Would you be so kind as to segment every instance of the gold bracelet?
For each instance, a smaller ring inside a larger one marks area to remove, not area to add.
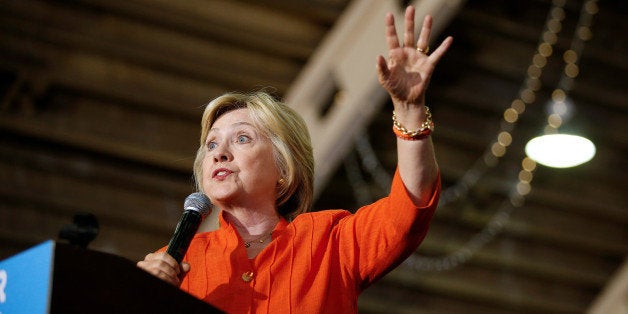
[[[418,140],[428,136],[433,132],[434,128],[434,124],[432,120],[432,116],[429,107],[425,106],[426,114],[426,121],[424,121],[419,129],[412,131],[408,130],[398,122],[395,112],[393,111],[392,119],[393,121],[393,131],[396,136],[401,139],[408,140]]]

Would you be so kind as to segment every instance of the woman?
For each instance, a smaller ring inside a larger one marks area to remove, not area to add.
[[[398,164],[389,196],[361,208],[354,215],[341,209],[307,213],[311,206],[313,191],[313,159],[309,136],[304,122],[294,111],[263,93],[247,94],[226,94],[209,103],[203,115],[200,144],[195,165],[195,177],[199,190],[204,192],[220,212],[217,230],[196,234],[181,265],[162,250],[148,255],[138,266],[228,313],[257,312],[285,313],[357,312],[357,299],[361,291],[395,267],[415,250],[424,237],[437,204],[440,187],[440,180],[430,135],[433,126],[431,116],[424,104],[427,85],[436,64],[453,41],[448,37],[429,57],[426,52],[431,29],[431,17],[426,17],[417,43],[414,38],[414,7],[407,7],[403,45],[399,44],[392,14],[386,15],[386,37],[389,50],[389,62],[379,55],[377,60],[378,78],[390,95],[394,106],[394,133],[397,137]]]

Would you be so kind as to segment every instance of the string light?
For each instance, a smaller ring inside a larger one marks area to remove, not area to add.
[[[534,103],[536,99],[536,92],[541,89],[541,79],[544,69],[547,64],[547,58],[551,56],[553,52],[553,45],[557,42],[558,34],[562,29],[561,23],[565,16],[563,7],[566,1],[555,0],[548,13],[544,29],[539,39],[539,43],[528,68],[527,75],[518,93],[518,97],[512,101],[510,107],[506,108],[503,113],[503,120],[497,133],[497,137],[488,147],[485,151],[482,158],[471,167],[453,187],[442,192],[440,206],[443,207],[458,200],[466,195],[471,187],[490,169],[496,167],[499,163],[499,159],[507,153],[507,148],[511,143],[506,144],[499,139],[508,136],[512,139],[512,133],[515,128],[521,114],[525,113],[527,105]]]
[[[569,134],[559,134],[559,128],[564,125],[570,114],[567,95],[573,86],[574,81],[580,73],[578,63],[585,41],[592,39],[591,26],[594,14],[598,12],[597,0],[587,0],[583,4],[570,49],[564,52],[562,58],[565,65],[557,87],[552,94],[551,112],[548,116],[547,123],[544,128],[544,136],[537,137],[529,141],[525,148],[526,154],[546,166],[557,168],[563,168],[577,166],[592,159],[595,154],[595,145],[589,140],[580,136]]]
[[[562,21],[565,16],[564,10],[565,0],[554,0],[546,21],[545,29],[540,37],[540,41],[527,72],[527,76],[517,98],[513,100],[510,107],[504,110],[503,119],[495,140],[490,144],[485,152],[465,173],[457,183],[442,192],[439,207],[443,207],[466,196],[469,191],[488,170],[498,165],[500,159],[506,152],[512,141],[512,131],[520,115],[524,113],[527,105],[534,103],[537,91],[541,88],[541,77],[548,58],[554,53],[553,45],[557,42],[558,34],[562,29]],[[536,162],[527,156],[521,160],[521,169],[518,175],[518,181],[513,186],[507,198],[498,207],[496,212],[482,230],[459,248],[441,257],[430,257],[413,255],[404,262],[405,266],[418,271],[441,271],[450,269],[464,263],[500,232],[508,222],[512,211],[524,205],[526,196],[532,191],[533,173],[537,166]],[[375,155],[368,139],[360,136],[355,143],[361,158],[364,169],[371,173],[383,190],[387,190],[388,185],[380,182],[390,182],[390,176],[385,171]],[[566,101],[566,94],[564,88],[573,84],[564,80],[573,79],[578,75],[579,69],[576,64],[583,46],[576,43],[569,52],[563,53],[563,61],[574,66],[565,67],[560,86],[551,94],[554,101]],[[587,16],[581,14],[576,33],[578,41],[592,38],[590,29],[582,25],[591,25],[592,12],[597,12],[596,0],[589,0],[584,3],[582,12],[590,12]],[[353,187],[364,186],[364,177],[353,174],[348,176]],[[548,117],[548,129],[561,124],[562,120]],[[359,167],[355,165],[350,167],[354,173]]]

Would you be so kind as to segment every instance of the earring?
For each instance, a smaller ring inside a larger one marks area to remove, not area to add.
[[[278,185],[280,185],[280,186],[284,184],[285,182],[286,181],[282,178],[281,177],[278,181]]]

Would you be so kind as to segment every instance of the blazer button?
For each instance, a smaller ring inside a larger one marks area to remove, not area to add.
[[[250,271],[246,271],[248,272],[244,272],[241,277],[244,282],[250,282],[254,277],[254,273]]]

